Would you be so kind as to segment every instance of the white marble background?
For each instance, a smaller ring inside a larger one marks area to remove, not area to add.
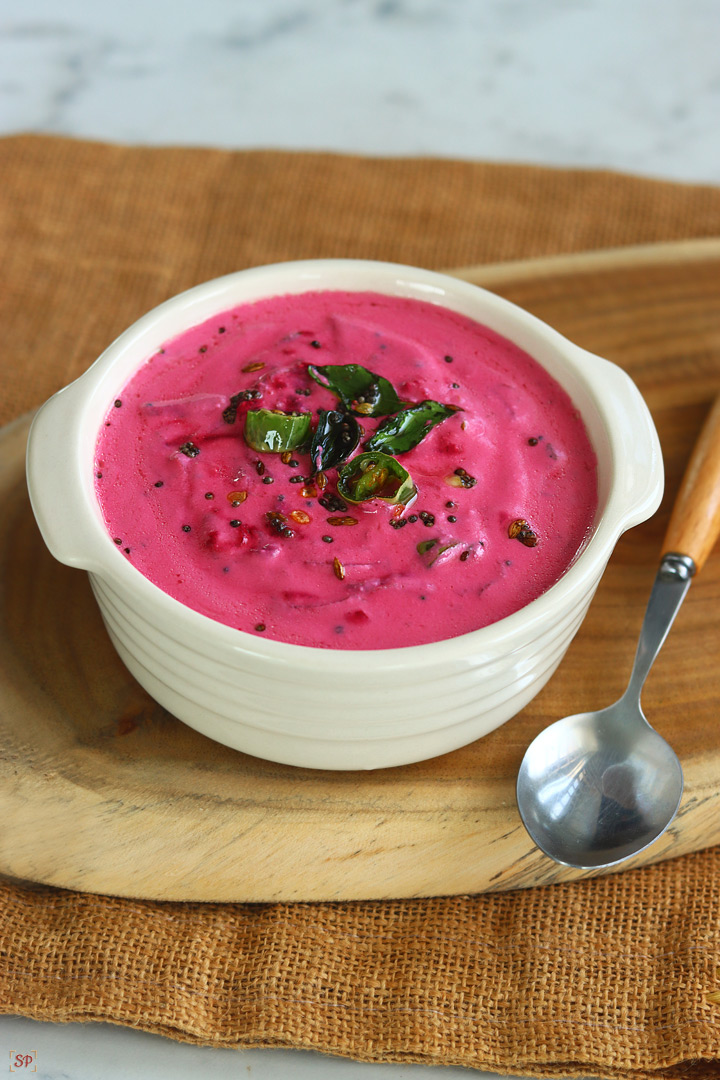
[[[719,0],[202,0],[123,0],[119,4],[82,0],[0,0],[0,133],[27,130],[131,142],[339,150],[375,154],[423,154],[568,165],[603,166],[679,180],[720,181],[720,45]]]
[[[379,155],[428,155],[614,169],[690,182],[720,182],[720,0],[203,0],[202,4],[179,0],[0,0],[0,135],[28,131],[133,143],[319,149]],[[53,1025],[0,1016],[0,1073],[12,1066],[15,1054],[36,1051],[35,1076],[56,1080],[255,1077],[259,1080],[462,1080],[467,1070],[423,1066],[367,1065],[293,1051],[232,1051],[197,1048],[109,1025]]]

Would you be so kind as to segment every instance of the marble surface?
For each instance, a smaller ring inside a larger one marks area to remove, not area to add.
[[[715,0],[384,0],[207,0],[199,5],[176,0],[125,0],[117,5],[71,0],[1,0],[0,5],[0,135],[28,131],[133,143],[319,149],[379,155],[427,155],[613,169],[692,182],[720,182],[720,62],[720,4]],[[0,1068],[54,1080],[177,1077],[350,1080],[459,1080],[468,1070],[425,1066],[369,1065],[295,1051],[236,1051],[199,1048],[104,1024],[56,1025],[0,1016]]]
[[[463,1068],[367,1064],[303,1051],[214,1049],[181,1044],[157,1036],[103,1024],[50,1025],[22,1018],[0,1017],[0,1073],[14,1064],[17,1077],[33,1074],[35,1080],[162,1080],[171,1076],[173,1080],[358,1080],[469,1080],[473,1074]],[[495,1080],[494,1074],[482,1074],[483,1080]]]
[[[342,150],[373,154],[420,154],[612,168],[685,180],[720,181],[720,139],[716,138],[720,103],[720,4],[713,0],[441,0],[205,0],[201,5],[174,0],[127,0],[113,5],[76,0],[5,0],[0,6],[0,132],[31,130],[131,142]]]

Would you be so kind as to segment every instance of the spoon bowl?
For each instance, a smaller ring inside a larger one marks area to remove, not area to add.
[[[596,869],[613,865],[643,850],[663,833],[677,813],[683,790],[683,773],[673,748],[647,723],[638,702],[624,698],[600,712],[578,714],[552,724],[533,742],[533,753],[525,756],[518,777],[518,803],[523,822],[541,850],[559,864]]]

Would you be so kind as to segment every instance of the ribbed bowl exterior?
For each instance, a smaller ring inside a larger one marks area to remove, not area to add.
[[[302,668],[235,649],[216,650],[213,656],[200,655],[193,640],[185,640],[177,626],[169,630],[165,618],[146,617],[123,595],[93,573],[89,578],[106,627],[120,657],[140,684],[171,713],[194,728],[235,749],[288,764],[323,769],[371,769],[408,763],[452,751],[488,733],[521,710],[539,691],[554,672],[584,618],[598,582],[594,580],[567,610],[559,611],[555,620],[507,651],[498,649],[469,655],[454,664],[429,662],[408,678],[391,669],[369,672],[369,678],[355,682],[350,693],[345,674]]]

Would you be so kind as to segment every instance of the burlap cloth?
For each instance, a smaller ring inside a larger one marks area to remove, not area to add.
[[[0,1012],[58,1021],[107,1020],[200,1044],[312,1048],[364,1060],[452,1064],[539,1076],[707,1077],[720,1075],[720,850],[714,849],[655,866],[585,882],[501,894],[376,902],[253,905],[181,904],[122,900],[0,881]],[[250,264],[312,256],[363,256],[438,268],[647,242],[720,235],[720,190],[598,172],[423,160],[377,160],[318,154],[121,148],[48,138],[19,137],[0,140],[0,304],[3,345],[0,361],[0,424],[12,420],[77,375],[120,330],[157,302],[197,282]]]

